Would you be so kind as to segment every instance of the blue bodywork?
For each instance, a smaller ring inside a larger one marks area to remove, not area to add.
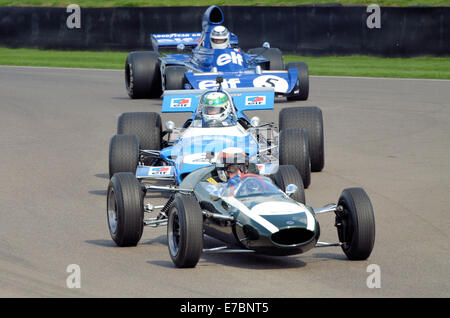
[[[214,27],[223,23],[223,12],[218,6],[211,6],[205,11],[202,22],[202,33],[194,33],[151,34],[151,40],[154,50],[158,52],[159,48],[173,48],[182,45],[183,51],[190,47],[193,52],[180,54],[169,54],[159,57],[162,77],[166,67],[175,65],[184,66],[186,70],[185,75],[186,80],[185,89],[210,89],[216,86],[215,79],[218,75],[224,77],[223,88],[262,87],[273,87],[277,95],[288,95],[299,89],[298,73],[296,69],[269,71],[265,69],[270,61],[261,55],[247,54],[238,47],[238,37],[230,32],[230,47],[226,49],[212,49],[210,42],[210,32]]]
[[[219,154],[223,149],[230,147],[236,147],[241,149],[247,154],[251,161],[256,159],[259,149],[258,143],[254,136],[242,127],[238,122],[239,119],[244,119],[248,122],[247,118],[243,112],[254,110],[266,110],[273,109],[274,105],[274,92],[272,88],[249,88],[245,89],[230,89],[225,91],[231,96],[234,107],[234,112],[236,121],[231,125],[224,127],[215,127],[213,128],[203,127],[198,115],[200,98],[207,90],[182,90],[166,91],[164,95],[162,109],[162,113],[176,113],[183,112],[192,113],[188,120],[190,124],[187,128],[182,131],[178,139],[174,141],[172,145],[163,149],[159,153],[159,157],[169,165],[174,167],[173,174],[178,184],[188,174],[204,166],[211,165],[211,161],[207,157],[208,155],[215,156]]]

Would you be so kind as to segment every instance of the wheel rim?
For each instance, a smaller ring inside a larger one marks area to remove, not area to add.
[[[126,62],[125,73],[125,77],[126,87],[129,92],[131,88],[130,81],[131,83],[131,64],[127,63]]]
[[[179,250],[180,234],[180,225],[179,221],[178,212],[176,208],[174,208],[171,213],[168,224],[168,240],[169,248],[171,255],[175,256],[177,255]]]
[[[109,229],[111,233],[111,234],[115,235],[117,230],[117,208],[115,196],[113,189],[108,194],[108,219]]]
[[[344,250],[349,248],[353,238],[353,222],[351,212],[348,208],[345,202],[339,202],[339,205],[342,205],[344,210],[343,209],[342,216],[338,217],[337,218],[337,222],[335,223],[340,223],[341,225],[338,229],[338,235],[341,242],[345,244],[343,246]]]

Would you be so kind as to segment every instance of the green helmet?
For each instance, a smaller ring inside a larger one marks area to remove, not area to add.
[[[202,115],[205,122],[216,121],[221,122],[226,119],[231,112],[231,103],[228,97],[225,93],[219,92],[212,92],[205,94],[201,102],[202,106]]]

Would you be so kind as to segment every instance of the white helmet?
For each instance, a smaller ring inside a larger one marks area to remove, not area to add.
[[[210,34],[210,38],[211,46],[214,49],[224,49],[228,47],[229,47],[229,32],[226,27],[222,26],[215,26],[212,30]]]
[[[229,116],[231,112],[231,102],[226,94],[222,92],[211,92],[204,95],[201,103],[203,120],[207,123],[213,123],[219,124]]]

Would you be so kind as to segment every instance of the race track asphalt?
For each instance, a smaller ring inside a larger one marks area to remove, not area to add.
[[[450,199],[450,81],[316,77],[311,78],[310,101],[296,103],[276,102],[275,110],[258,113],[262,120],[277,120],[279,109],[296,105],[317,105],[323,110],[325,133],[325,169],[312,175],[312,183],[306,194],[307,204],[317,207],[336,201],[344,188],[362,186],[370,196],[376,215],[376,243],[372,254],[367,261],[348,261],[340,248],[331,247],[314,249],[302,255],[286,257],[274,257],[245,254],[203,255],[195,269],[177,269],[172,264],[166,244],[166,227],[147,228],[138,247],[117,248],[109,236],[106,218],[106,189],[108,182],[108,142],[115,132],[118,115],[127,111],[160,111],[161,100],[131,100],[125,93],[123,71],[9,67],[0,67],[0,297],[329,297],[450,297],[449,211]],[[319,215],[323,242],[337,240],[333,215]],[[81,270],[81,289],[69,289],[66,285],[68,264],[78,264]],[[378,264],[381,272],[381,288],[368,288],[366,282],[370,274],[367,269],[370,264]],[[170,119],[181,125],[185,115],[163,115],[163,121]]]

